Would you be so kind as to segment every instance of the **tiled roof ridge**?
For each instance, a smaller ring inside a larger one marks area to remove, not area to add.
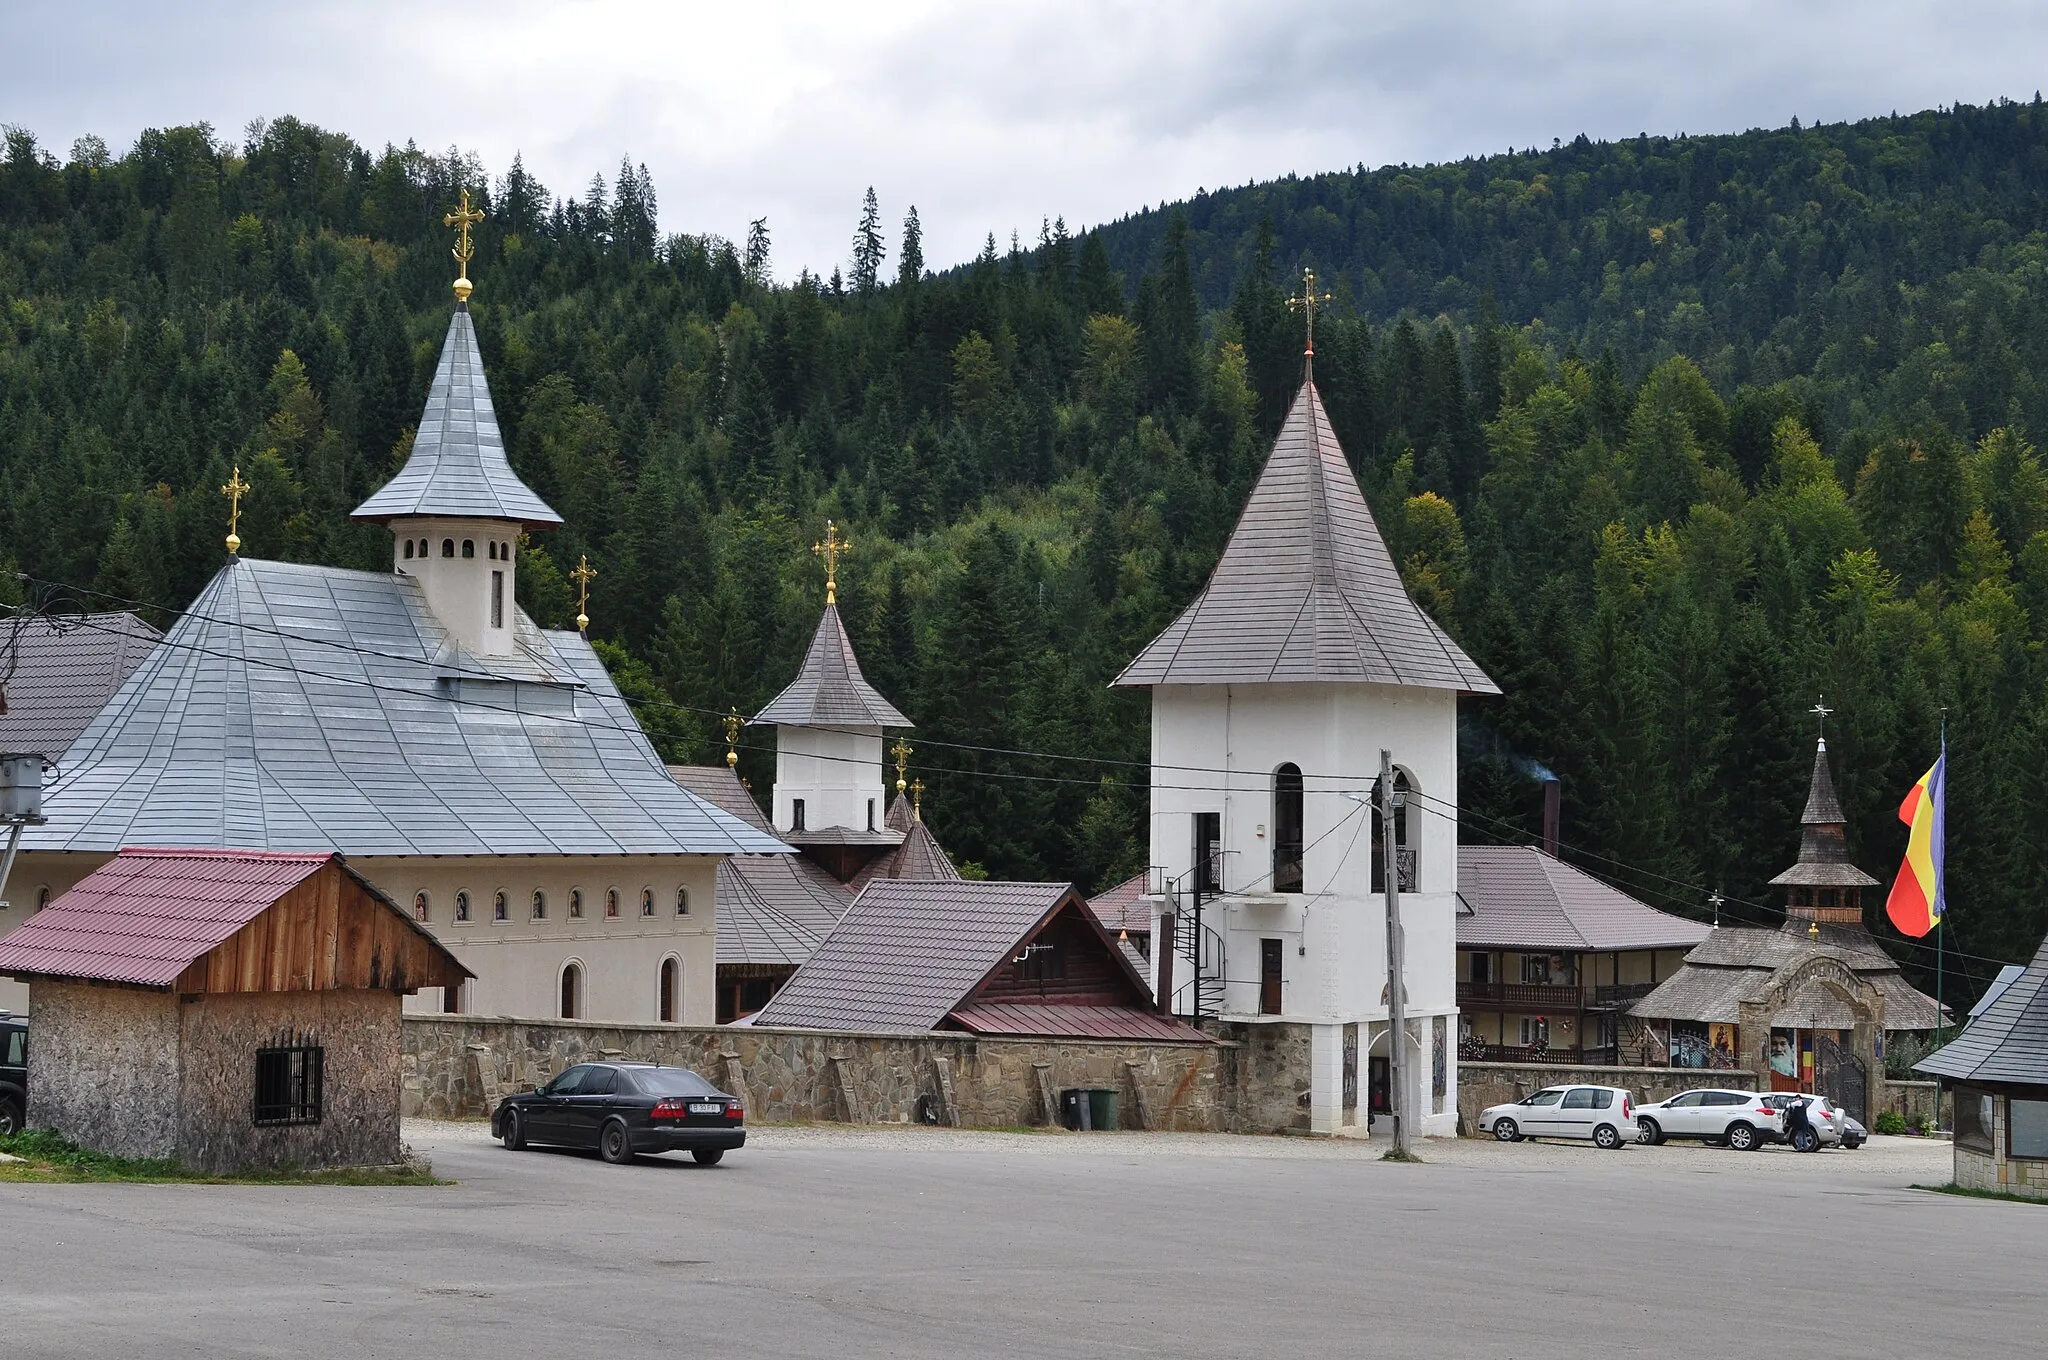
[[[337,856],[338,851],[285,851],[252,849],[191,847],[193,848],[133,846],[119,849],[116,855],[133,858],[149,857],[155,858],[206,859],[241,861],[293,861],[318,864]]]

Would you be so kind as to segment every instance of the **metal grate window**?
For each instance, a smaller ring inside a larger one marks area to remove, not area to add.
[[[324,1049],[312,1035],[287,1032],[278,1035],[271,1046],[257,1050],[255,1068],[254,1124],[261,1126],[315,1124],[321,1122],[323,1111]]]

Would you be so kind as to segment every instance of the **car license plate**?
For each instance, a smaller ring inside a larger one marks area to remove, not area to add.
[[[690,1103],[687,1108],[689,1113],[695,1115],[715,1115],[722,1112],[722,1106],[712,1102]]]

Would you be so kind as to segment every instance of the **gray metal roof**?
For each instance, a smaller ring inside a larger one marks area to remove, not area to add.
[[[1365,682],[1498,694],[1495,683],[1410,599],[1328,421],[1313,383],[1303,383],[1227,545],[1202,594],[1123,671],[1115,685],[1294,682]]]
[[[753,724],[911,728],[911,722],[866,682],[835,604],[827,603],[797,678],[751,720]]]
[[[0,610],[0,693],[6,711],[0,714],[0,752],[39,754],[53,760],[62,756],[162,636],[155,629],[131,613],[117,612],[70,617],[8,616]]]
[[[683,790],[670,778],[589,645],[576,634],[543,632],[515,612],[521,657],[515,666],[489,668],[453,648],[413,577],[240,559],[224,568],[81,736],[45,788],[46,825],[26,833],[27,849],[102,851],[134,846],[343,851],[349,854],[715,854],[787,852],[783,843]]]
[[[1986,1010],[2016,981],[2027,972],[2024,965],[2004,965],[1985,992],[1969,1012],[1968,1019],[1974,1021]]]
[[[1962,1033],[1960,1037],[1915,1065],[1916,1071],[1952,1079],[2048,1086],[2048,939],[2044,941],[2029,965]]]
[[[556,527],[564,521],[510,469],[467,305],[459,305],[453,314],[408,462],[390,481],[355,509],[351,518],[376,521],[412,516],[438,516],[508,520],[530,527]]]
[[[1054,883],[879,880],[869,885],[812,956],[756,1017],[756,1023],[832,1029],[923,1032],[933,1030],[1026,936],[1073,892],[1069,884]]]
[[[1459,947],[1575,952],[1691,948],[1706,939],[1713,927],[1659,910],[1532,846],[1460,846],[1458,854],[1458,890],[1472,910],[1456,918]]]

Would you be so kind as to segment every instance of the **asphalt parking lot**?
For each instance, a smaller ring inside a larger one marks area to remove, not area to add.
[[[576,1152],[503,1152],[474,1124],[415,1124],[407,1134],[456,1185],[424,1189],[0,1185],[0,1353],[9,1357],[625,1355],[812,1356],[1548,1356],[1586,1348],[1649,1354],[1660,1340],[1755,1333],[1773,1353],[1913,1357],[1978,1351],[2031,1354],[2039,1344],[2041,1243],[2048,1238],[2048,1208],[1932,1195],[1905,1187],[1947,1179],[1947,1144],[1885,1138],[1849,1153],[1519,1144],[1429,1142],[1422,1167],[1381,1164],[1376,1147],[1346,1142],[1138,1134],[997,1134],[932,1130],[766,1129],[715,1169],[668,1156],[617,1168]]]

